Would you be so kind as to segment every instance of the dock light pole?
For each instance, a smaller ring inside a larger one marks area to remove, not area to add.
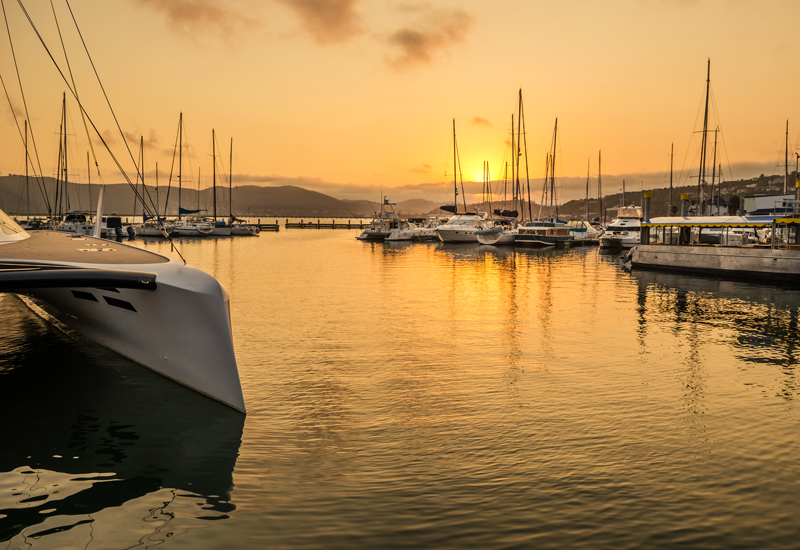
[[[689,199],[689,193],[681,193],[681,217],[688,217]]]

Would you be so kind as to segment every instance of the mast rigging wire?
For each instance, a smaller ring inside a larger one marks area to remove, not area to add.
[[[2,7],[3,15],[13,59],[16,73],[26,117],[34,148],[34,152],[39,168],[39,175],[34,171],[34,176],[37,181],[48,211],[48,217],[52,220],[52,208],[44,185],[43,174],[34,136],[33,128],[31,123],[26,100],[20,77],[19,70],[9,26],[4,4],[4,0],[0,0],[0,7]],[[3,87],[13,115],[15,113],[7,89],[3,80]],[[22,140],[22,133],[16,116],[14,116],[15,123]],[[26,165],[32,159],[26,158]],[[1,82],[3,77],[0,77]]]
[[[118,159],[111,149],[92,119],[81,103],[76,91],[67,79],[58,63],[55,59],[21,0],[16,0],[34,32],[76,101],[81,111],[85,116],[122,175],[149,215],[153,215],[143,196],[139,194],[138,190],[133,184],[130,178]],[[135,167],[136,162],[128,145],[111,104],[84,40],[68,0],[65,0],[89,60],[117,127],[123,138],[123,142]],[[156,214],[155,218],[162,230],[162,233],[185,263],[185,260],[175,246],[171,238],[164,228]]]

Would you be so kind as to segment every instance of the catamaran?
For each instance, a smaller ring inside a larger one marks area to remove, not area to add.
[[[99,239],[100,227],[96,226],[92,237],[49,230],[25,231],[0,209],[0,292],[16,293],[32,311],[67,331],[72,330],[150,369],[242,412],[245,406],[233,344],[229,297],[223,286],[213,277],[178,260],[120,243]],[[59,69],[67,88],[78,102],[82,116],[92,127],[135,193],[135,187],[80,101],[74,81]],[[106,185],[101,186],[95,219],[101,220]],[[28,19],[42,45],[48,48],[32,20]],[[47,196],[43,193],[48,211],[53,216]]]

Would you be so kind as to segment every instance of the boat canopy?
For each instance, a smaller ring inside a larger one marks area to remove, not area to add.
[[[516,218],[519,214],[517,210],[498,209],[494,209],[494,214],[502,217]]]
[[[695,216],[693,217],[665,217],[653,218],[647,221],[641,223],[641,227],[767,227],[772,225],[774,220],[777,221],[774,216]]]

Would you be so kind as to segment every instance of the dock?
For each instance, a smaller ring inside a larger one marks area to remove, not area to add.
[[[319,218],[316,222],[310,221],[290,222],[287,218],[284,225],[285,229],[365,229],[369,227],[371,223],[360,221],[357,223],[352,223],[352,220],[347,220],[347,223],[339,222],[338,224],[335,219],[330,222],[332,223],[323,223]]]
[[[266,223],[262,223],[260,218],[255,225],[262,231],[269,231],[280,232],[280,227],[279,222],[277,219],[274,224]]]

